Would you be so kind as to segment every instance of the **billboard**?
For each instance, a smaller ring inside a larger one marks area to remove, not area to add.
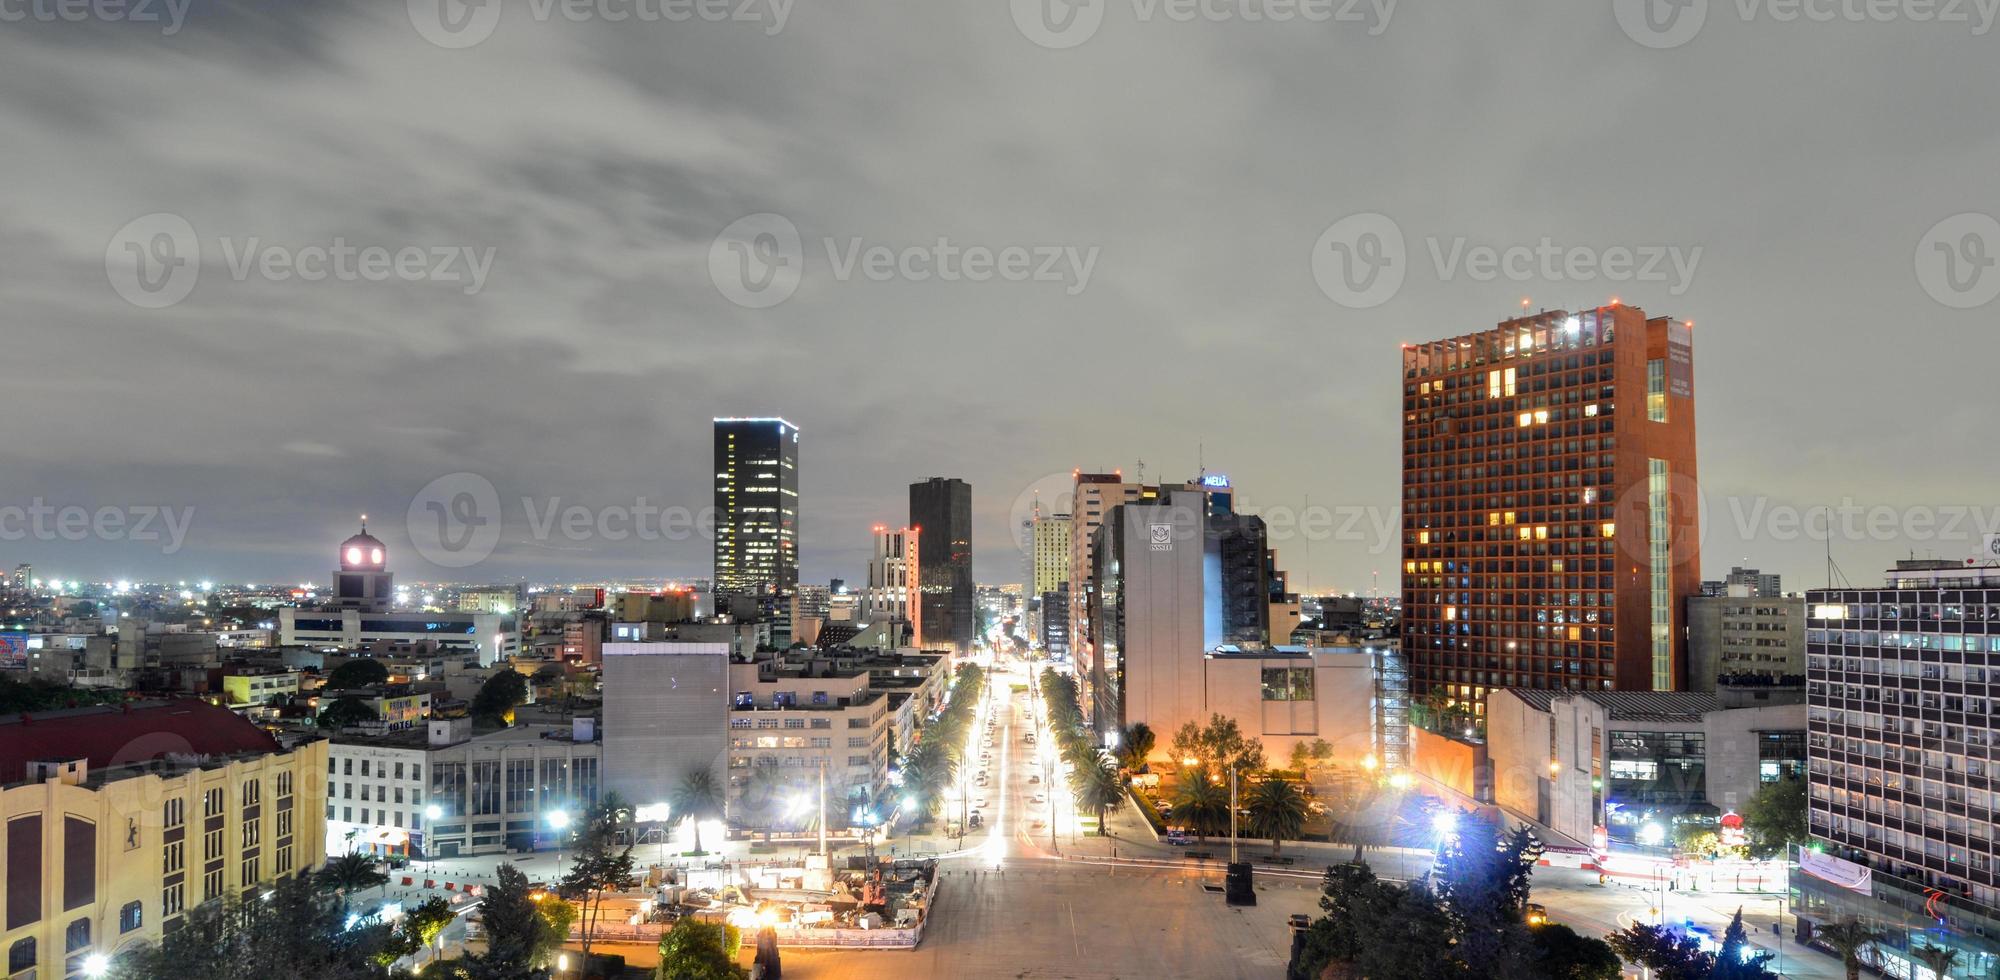
[[[26,669],[28,665],[29,633],[0,633],[0,669]]]

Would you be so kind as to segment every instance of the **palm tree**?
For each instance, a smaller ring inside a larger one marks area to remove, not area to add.
[[[701,841],[700,826],[703,821],[720,817],[723,812],[722,794],[710,768],[697,768],[686,773],[670,795],[670,812],[681,819],[694,821],[694,854],[705,854]]]
[[[1118,762],[1107,752],[1099,752],[1094,760],[1072,769],[1071,786],[1079,804],[1096,812],[1100,836],[1109,836],[1105,821],[1105,811],[1122,801],[1124,789]]]
[[[1227,791],[1211,779],[1204,767],[1193,767],[1182,770],[1175,789],[1173,818],[1182,824],[1204,842],[1209,834],[1221,832],[1227,825],[1229,817],[1229,803]]]
[[[379,870],[374,861],[361,854],[351,853],[331,861],[316,874],[316,882],[323,888],[333,890],[344,895],[380,886],[386,886],[389,877]]]
[[[1307,803],[1303,794],[1292,784],[1267,772],[1265,778],[1251,789],[1247,803],[1250,830],[1259,835],[1272,839],[1274,856],[1281,854],[1281,840],[1287,838],[1296,839],[1302,831],[1307,815]]]
[[[904,786],[920,796],[925,816],[934,816],[941,808],[944,789],[951,783],[955,774],[955,762],[939,741],[927,736],[921,740],[904,761],[902,771]]]
[[[1958,966],[1962,951],[1955,948],[1936,944],[1931,944],[1919,947],[1912,943],[1911,950],[1913,957],[1933,973],[1935,980],[1948,980],[1947,973]]]
[[[1862,955],[1871,944],[1885,938],[1885,934],[1857,918],[1851,917],[1843,921],[1819,927],[1816,931],[1816,937],[1823,942],[1841,958],[1849,980],[1859,980],[1862,963]]]

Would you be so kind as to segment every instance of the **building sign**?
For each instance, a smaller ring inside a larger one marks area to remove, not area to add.
[[[1668,333],[1667,368],[1668,394],[1677,398],[1692,398],[1692,348],[1691,327],[1684,322],[1669,323]]]
[[[1155,523],[1150,525],[1150,549],[1155,552],[1164,552],[1171,551],[1173,547],[1174,528],[1171,523]]]
[[[1871,869],[1840,858],[1802,848],[1799,852],[1798,866],[1801,871],[1827,882],[1865,895],[1872,894],[1872,874]]]
[[[25,669],[28,665],[29,634],[23,633],[0,633],[0,669]]]
[[[2000,533],[1988,533],[1984,538],[1983,556],[1989,560],[2000,560]]]

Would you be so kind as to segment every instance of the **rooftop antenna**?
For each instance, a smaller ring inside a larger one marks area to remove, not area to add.
[[[1142,458],[1137,461],[1137,482],[1142,485],[1145,483],[1145,464]]]
[[[1827,506],[1826,541],[1826,580],[1828,589],[1851,587],[1847,579],[1833,559],[1831,545],[1833,537],[1831,508]]]
[[[1205,443],[1198,441],[1198,480],[1206,477],[1205,458]]]

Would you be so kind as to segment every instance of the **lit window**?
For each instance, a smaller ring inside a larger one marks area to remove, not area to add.
[[[1521,413],[1518,417],[1518,427],[1525,427],[1530,425],[1533,421],[1533,413]]]
[[[1601,525],[1601,533],[1603,537],[1610,538],[1615,536],[1615,524],[1608,522]]]

